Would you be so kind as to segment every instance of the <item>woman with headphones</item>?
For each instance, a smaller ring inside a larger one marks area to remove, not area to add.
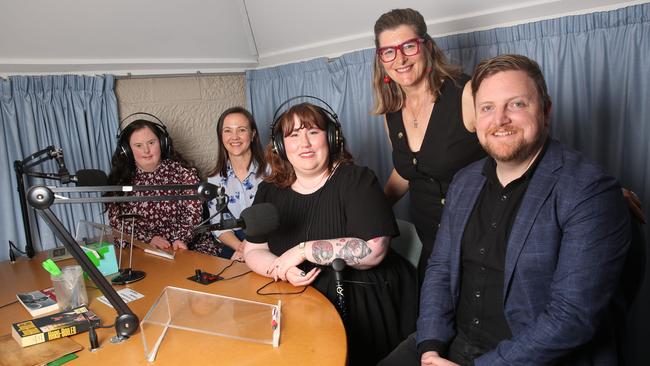
[[[227,212],[222,214],[227,219],[226,215],[230,215],[235,218],[239,218],[242,211],[253,203],[258,185],[266,174],[266,163],[256,124],[252,114],[243,107],[233,107],[224,111],[220,116],[217,123],[217,129],[219,153],[216,165],[208,175],[208,182],[223,187],[228,198]],[[204,250],[196,248],[199,251],[208,251],[213,255],[235,260],[243,261],[244,237],[243,230],[225,230],[212,232],[215,237],[223,246],[209,246]],[[208,205],[213,224],[219,222],[215,200],[211,200]]]
[[[118,146],[112,157],[112,165],[108,180],[108,185],[153,185],[198,184],[200,180],[196,169],[192,167],[174,150],[171,138],[162,122],[158,123],[138,118],[123,128],[118,136]],[[168,249],[192,249],[193,244],[212,241],[209,235],[198,236],[193,242],[193,228],[200,223],[202,214],[202,203],[197,200],[183,201],[129,202],[107,204],[110,224],[114,227],[130,233],[132,220],[122,220],[122,215],[129,214],[139,215],[133,220],[135,234],[138,239],[159,248]],[[136,191],[129,194],[137,196],[151,196],[169,194],[169,191]],[[180,194],[195,194],[191,191],[177,193]]]
[[[303,103],[294,106],[274,121],[272,128],[272,142],[266,153],[272,172],[259,187],[254,203],[270,202],[277,208],[280,220],[279,229],[268,235],[254,237],[248,236],[244,254],[248,266],[259,275],[289,282],[295,286],[313,285],[340,309],[347,330],[350,365],[375,364],[414,329],[416,312],[416,285],[415,274],[409,263],[389,248],[390,238],[398,233],[394,216],[373,172],[367,168],[354,165],[352,155],[344,148],[342,132],[334,114],[313,104]],[[331,264],[338,258],[344,260],[347,267],[341,271],[342,282]],[[344,302],[337,293],[335,282],[343,283]]]

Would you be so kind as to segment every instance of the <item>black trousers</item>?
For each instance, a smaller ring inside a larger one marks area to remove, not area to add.
[[[417,346],[415,338],[415,333],[412,333],[385,358],[377,364],[380,366],[418,366],[422,364],[417,350]],[[449,353],[446,358],[451,361],[461,365],[473,365],[473,360],[489,350],[471,344],[462,332],[458,332],[452,341],[449,349]]]

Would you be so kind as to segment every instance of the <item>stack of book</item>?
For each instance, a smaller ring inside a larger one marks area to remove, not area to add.
[[[81,306],[71,310],[57,313],[30,320],[19,322],[12,324],[12,335],[17,342],[23,347],[32,345],[77,334],[88,330],[92,324],[93,327],[100,325],[100,320],[98,316],[84,306]]]

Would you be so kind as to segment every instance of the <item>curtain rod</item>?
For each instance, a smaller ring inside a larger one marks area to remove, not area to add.
[[[246,72],[211,72],[207,73],[198,71],[194,73],[181,73],[159,74],[148,74],[134,75],[130,73],[124,74],[113,74],[116,80],[131,79],[156,78],[174,78],[179,77],[202,76],[225,76],[242,75]]]
[[[172,78],[179,77],[202,76],[230,76],[243,75],[246,73],[243,71],[241,72],[215,72],[205,73],[201,72],[189,73],[148,74],[134,75],[130,73],[124,74],[112,74],[108,72],[100,74],[78,74],[74,73],[66,74],[50,74],[53,75],[80,75],[97,76],[105,74],[110,74],[114,76],[116,80],[140,79],[147,78]],[[0,80],[9,80],[10,76],[0,75]],[[33,75],[27,75],[17,74],[15,75],[30,76],[35,76]],[[39,74],[38,76],[43,76],[49,74]]]

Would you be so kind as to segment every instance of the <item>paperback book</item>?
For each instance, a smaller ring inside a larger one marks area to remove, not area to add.
[[[16,294],[19,301],[25,308],[29,312],[32,317],[37,317],[58,310],[57,299],[53,287],[41,290]]]
[[[45,342],[52,340],[74,335],[88,330],[91,324],[96,327],[100,324],[100,320],[98,316],[83,305],[69,311],[61,312],[26,321],[14,323],[12,325],[12,335],[17,342],[23,347]]]

